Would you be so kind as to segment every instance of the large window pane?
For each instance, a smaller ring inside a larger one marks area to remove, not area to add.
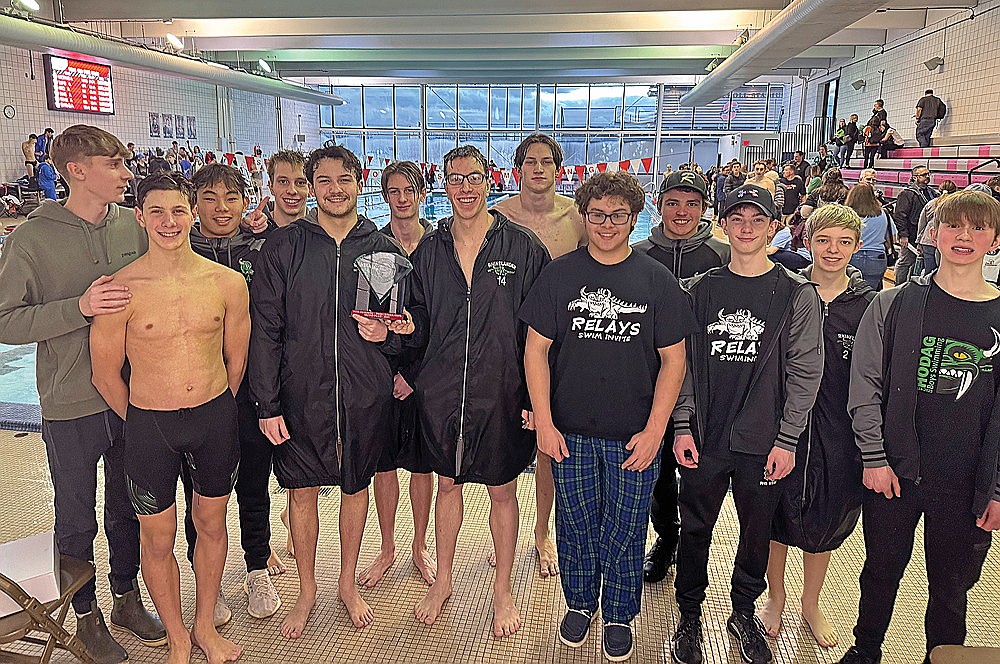
[[[730,117],[730,98],[727,94],[726,96],[704,105],[698,106],[695,110],[695,114],[694,129],[701,131],[722,130],[728,130]]]
[[[514,153],[522,138],[521,134],[517,133],[495,133],[491,135],[490,148],[490,153],[487,157],[495,162],[498,167],[503,168],[513,168]]]
[[[403,128],[419,128],[421,124],[420,86],[396,86],[395,91],[395,112],[396,126]]]
[[[732,92],[732,102],[730,108],[731,121],[730,128],[734,130],[763,130],[765,124],[767,101],[768,85],[745,85]]]
[[[391,86],[365,86],[363,90],[365,125],[368,127],[393,128],[393,114],[392,91]]]
[[[370,156],[377,160],[384,159],[388,159],[392,160],[394,157],[394,151],[393,136],[392,132],[374,132],[368,131],[365,136],[365,152],[366,156]],[[381,163],[376,162],[378,168],[382,167]]]
[[[769,87],[768,94],[769,99],[768,104],[766,130],[779,131],[783,116],[786,112],[786,94],[789,87],[783,84],[773,85]]]
[[[587,163],[618,162],[621,160],[620,143],[619,135],[596,135],[589,138],[587,156]]]
[[[489,90],[486,86],[460,86],[458,92],[458,110],[459,114],[458,125],[460,129],[486,129],[488,120]]]
[[[417,132],[398,132],[396,138],[396,149],[395,158],[398,160],[409,160],[419,163],[422,161],[421,154],[421,147],[420,134]]]
[[[520,129],[521,103],[521,87],[494,86],[491,90],[490,96],[491,100],[490,107],[490,125],[492,129]]]
[[[538,124],[538,120],[536,110],[537,86],[533,85],[525,85],[522,89],[522,128],[528,130],[533,130],[537,128]]]
[[[456,86],[428,86],[427,91],[427,107],[426,120],[428,128],[456,128],[456,113],[457,95]]]
[[[563,162],[563,166],[574,166],[587,164],[586,151],[586,134],[558,133],[555,138],[559,142],[562,149],[564,157]]]
[[[680,107],[680,98],[693,88],[690,86],[665,86],[664,91],[664,97],[663,101],[664,107],[662,126],[664,130],[688,130],[692,129],[693,111],[692,107]]]
[[[456,132],[428,132],[427,145],[428,152],[427,157],[427,162],[438,164],[439,168],[443,165],[443,158],[446,153],[457,146],[456,140],[457,136]],[[441,182],[440,177],[443,173],[439,173],[439,183]]]
[[[336,143],[349,149],[364,162],[363,140],[361,131],[338,131],[334,132],[333,139]]]
[[[587,111],[589,100],[589,86],[567,86],[563,85],[556,88],[556,128],[579,128],[583,129],[587,127]]]
[[[333,127],[333,106],[324,106],[320,106],[320,127],[327,128]]]
[[[539,93],[539,109],[538,128],[544,130],[553,128],[553,122],[555,106],[555,86],[540,86]]]
[[[718,165],[719,159],[719,139],[714,138],[693,139],[693,160],[706,172],[712,167]]]
[[[461,131],[458,139],[459,145],[474,145],[484,156],[488,153],[487,138],[487,132],[467,132]]]
[[[673,138],[666,138],[661,141],[660,157],[657,168],[659,173],[663,173],[669,164],[675,172],[679,167],[683,163],[689,162],[691,142],[688,138],[679,139]]]
[[[362,119],[361,86],[344,87],[338,86],[332,91],[345,100],[344,104],[334,107],[334,127],[340,127],[359,128],[363,126]]]
[[[623,85],[618,84],[614,85],[595,85],[590,88],[589,120],[591,129],[608,130],[617,130],[621,128],[623,95]]]
[[[655,129],[657,102],[656,96],[657,86],[641,85],[625,85],[624,129]],[[651,89],[653,96],[649,96]]]
[[[624,136],[623,143],[621,160],[641,159],[654,156],[655,137],[651,136],[644,137],[640,136]],[[641,165],[638,172],[642,172]]]

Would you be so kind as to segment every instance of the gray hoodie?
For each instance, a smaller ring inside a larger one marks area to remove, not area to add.
[[[102,412],[108,407],[93,385],[89,345],[89,321],[79,310],[79,298],[97,277],[113,274],[147,251],[148,241],[145,231],[137,224],[133,211],[111,204],[105,218],[99,224],[91,224],[65,209],[63,202],[46,201],[6,238],[0,258],[0,342],[10,344],[37,343],[36,379],[43,419],[70,420]]]
[[[696,231],[691,237],[680,240],[668,238],[664,235],[661,223],[652,228],[649,238],[633,245],[633,249],[646,253],[663,264],[679,279],[688,278],[728,263],[730,259],[730,246],[712,235],[712,221],[701,220]]]

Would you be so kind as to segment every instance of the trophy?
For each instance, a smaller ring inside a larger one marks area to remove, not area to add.
[[[405,297],[406,277],[412,270],[412,265],[403,255],[387,252],[376,252],[359,256],[354,263],[355,268],[359,274],[356,301],[352,314],[388,321],[404,320],[403,307]]]

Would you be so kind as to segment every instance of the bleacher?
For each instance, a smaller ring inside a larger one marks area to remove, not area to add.
[[[938,187],[943,180],[951,179],[961,189],[972,183],[983,183],[1000,173],[1000,145],[933,146],[929,148],[906,147],[890,152],[889,158],[876,158],[875,167],[878,173],[878,185],[888,199],[895,199],[910,180],[912,168],[922,165],[928,167],[931,172],[931,184]],[[848,185],[856,183],[862,168],[842,168],[843,178]],[[851,164],[857,165],[862,162],[856,150]]]

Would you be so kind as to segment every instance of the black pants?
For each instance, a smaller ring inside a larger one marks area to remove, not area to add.
[[[888,499],[873,492],[867,492],[862,512],[866,557],[860,580],[859,618],[854,631],[857,647],[874,658],[879,657],[892,614],[901,578],[912,554],[915,530],[920,517],[924,515],[924,545],[928,587],[928,602],[925,617],[926,646],[928,654],[937,645],[961,645],[966,637],[967,593],[979,579],[991,541],[991,534],[978,528],[971,510],[972,500],[926,490],[902,479],[899,498]]]
[[[740,530],[731,583],[731,602],[734,610],[752,614],[755,601],[766,588],[765,575],[768,563],[772,521],[780,496],[780,483],[762,485],[766,457],[723,451],[701,452],[698,469],[680,468],[681,480],[679,498],[681,528],[675,584],[677,603],[682,613],[700,615],[708,584],[708,560],[712,534],[725,497],[731,484]]]
[[[850,160],[852,159],[854,150],[855,148],[856,142],[849,142],[844,145],[846,151],[843,163],[843,167],[850,168]]]
[[[650,510],[650,519],[654,530],[670,551],[675,550],[678,544],[680,528],[680,518],[678,508],[678,499],[679,483],[677,475],[677,463],[672,451],[673,437],[673,426],[671,422],[668,426],[664,439],[659,477],[654,487]]]
[[[879,145],[864,145],[864,159],[863,168],[875,168],[875,158],[879,151]]]
[[[235,488],[239,514],[241,544],[248,572],[265,569],[270,555],[270,503],[269,486],[272,464],[273,446],[259,429],[259,422],[253,404],[241,394],[237,397],[239,437],[241,458]],[[189,467],[184,463],[181,475],[186,500],[185,527],[188,560],[193,564],[194,553],[197,536],[191,511],[192,489]]]
[[[54,493],[55,529],[60,554],[94,562],[94,541],[98,531],[96,512],[97,466],[100,459],[104,458],[104,530],[108,540],[110,569],[109,580],[112,591],[120,595],[130,591],[139,571],[139,524],[127,493],[124,466],[121,458],[123,422],[112,410],[72,420],[59,421],[42,420],[42,431]],[[86,613],[95,599],[96,583],[91,579],[73,596],[72,604],[76,613]]]

